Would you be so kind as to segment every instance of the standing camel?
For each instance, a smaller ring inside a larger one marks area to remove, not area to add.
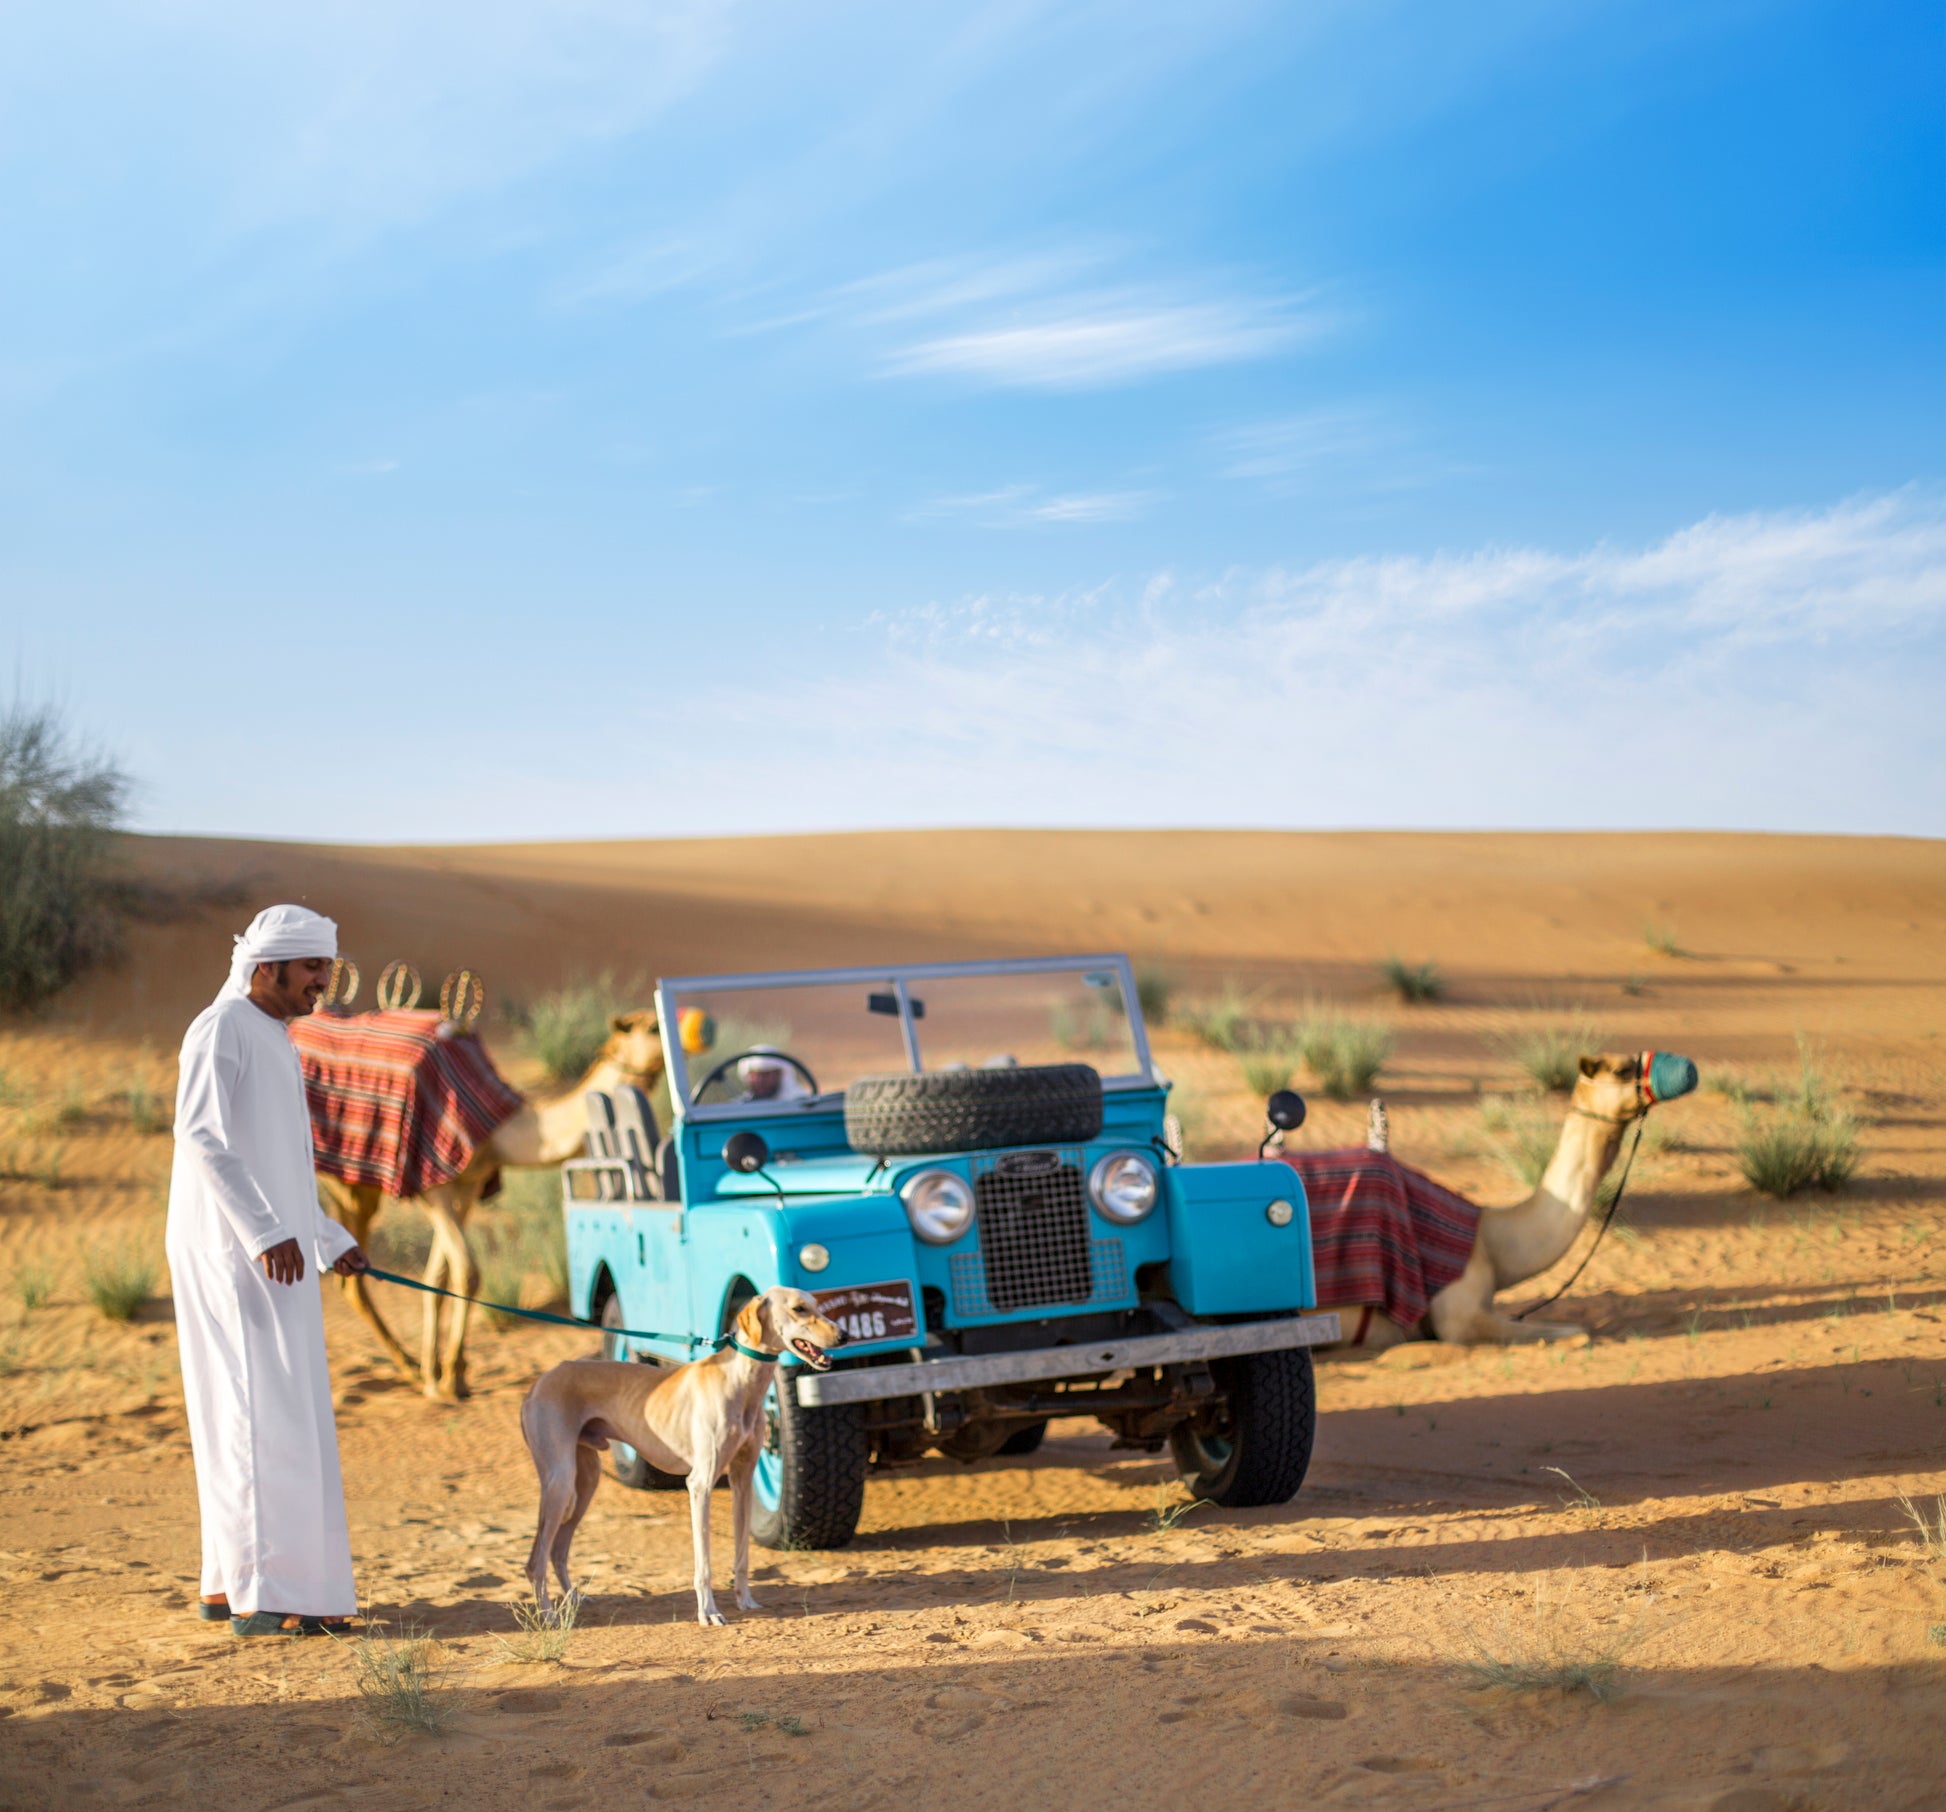
[[[651,1091],[665,1068],[656,1015],[647,1010],[616,1016],[596,1061],[581,1079],[557,1095],[527,1100],[480,1145],[463,1171],[417,1198],[432,1222],[433,1244],[423,1281],[471,1297],[477,1290],[481,1274],[466,1234],[467,1222],[492,1177],[500,1168],[554,1167],[581,1153],[588,1123],[584,1097],[590,1090],[608,1091],[627,1083]],[[367,1278],[356,1274],[339,1279],[354,1308],[373,1330],[399,1370],[437,1401],[456,1402],[465,1395],[464,1342],[471,1307],[463,1301],[450,1304],[443,1343],[439,1331],[444,1298],[423,1297],[422,1356],[417,1366],[387,1326],[370,1297]],[[387,1199],[377,1187],[348,1184],[320,1173],[319,1180],[328,1209],[365,1246],[371,1225]]]
[[[1516,1320],[1494,1309],[1494,1293],[1540,1275],[1565,1256],[1585,1226],[1603,1180],[1615,1162],[1626,1130],[1656,1103],[1694,1088],[1696,1067],[1686,1058],[1644,1053],[1583,1056],[1558,1145],[1531,1198],[1513,1207],[1481,1209],[1471,1251],[1460,1273],[1430,1297],[1426,1318],[1414,1327],[1402,1326],[1379,1311],[1358,1314],[1359,1335],[1327,1351],[1372,1351],[1428,1337],[1451,1344],[1498,1344],[1575,1338],[1586,1331],[1571,1324]],[[1365,1304],[1331,1305],[1363,1311]]]

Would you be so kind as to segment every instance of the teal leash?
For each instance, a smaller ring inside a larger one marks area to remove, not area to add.
[[[742,1346],[731,1333],[712,1339],[699,1336],[619,1328],[609,1328],[575,1317],[522,1308],[465,1295],[369,1265],[361,1275],[403,1287],[531,1320],[635,1340],[680,1343],[692,1348],[705,1346],[713,1352],[732,1345],[748,1356],[776,1364],[780,1356],[763,1354]]]

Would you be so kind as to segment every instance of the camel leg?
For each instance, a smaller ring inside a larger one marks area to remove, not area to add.
[[[469,1307],[464,1301],[451,1303],[445,1335],[441,1338],[440,1313],[446,1299],[428,1294],[422,1327],[423,1388],[426,1395],[440,1401],[457,1402],[464,1395],[463,1350]],[[478,1289],[479,1273],[464,1233],[464,1216],[471,1203],[456,1201],[442,1189],[439,1196],[426,1199],[424,1205],[433,1225],[434,1241],[425,1281],[468,1296]]]
[[[593,1500],[601,1479],[601,1449],[578,1443],[576,1449],[576,1497],[573,1507],[555,1535],[550,1550],[550,1556],[564,1594],[571,1597],[575,1590],[569,1571],[569,1558],[572,1541]]]
[[[464,1297],[477,1296],[481,1283],[481,1270],[470,1244],[466,1226],[478,1198],[457,1183],[441,1187],[434,1199],[448,1214],[452,1230],[449,1242],[449,1273],[456,1272],[459,1281],[448,1285]],[[461,1301],[449,1304],[447,1330],[440,1355],[440,1374],[457,1398],[469,1395],[465,1365],[465,1341],[471,1314],[471,1302]]]
[[[1436,1339],[1455,1345],[1528,1343],[1585,1338],[1585,1330],[1567,1324],[1517,1321],[1493,1308],[1494,1280],[1490,1259],[1477,1243],[1461,1275],[1434,1296],[1428,1308]]]
[[[330,1214],[352,1234],[362,1248],[368,1248],[369,1232],[384,1199],[376,1188],[349,1186],[333,1178],[320,1175],[320,1200]],[[367,1278],[354,1274],[338,1278],[342,1291],[355,1311],[368,1325],[401,1375],[416,1385],[420,1380],[419,1368],[385,1322],[372,1299]]]

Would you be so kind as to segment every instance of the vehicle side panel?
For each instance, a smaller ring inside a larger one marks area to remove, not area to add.
[[[1191,1315],[1209,1316],[1281,1311],[1315,1306],[1316,1292],[1307,1206],[1300,1177],[1288,1165],[1266,1162],[1184,1165],[1165,1172],[1171,1255],[1170,1274],[1177,1303]],[[1266,1212],[1278,1200],[1291,1205],[1289,1224],[1276,1227]]]

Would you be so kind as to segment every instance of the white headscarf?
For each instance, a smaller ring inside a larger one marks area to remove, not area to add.
[[[247,998],[253,972],[259,963],[337,956],[337,922],[298,904],[282,904],[265,908],[235,940],[229,977],[218,998]]]

